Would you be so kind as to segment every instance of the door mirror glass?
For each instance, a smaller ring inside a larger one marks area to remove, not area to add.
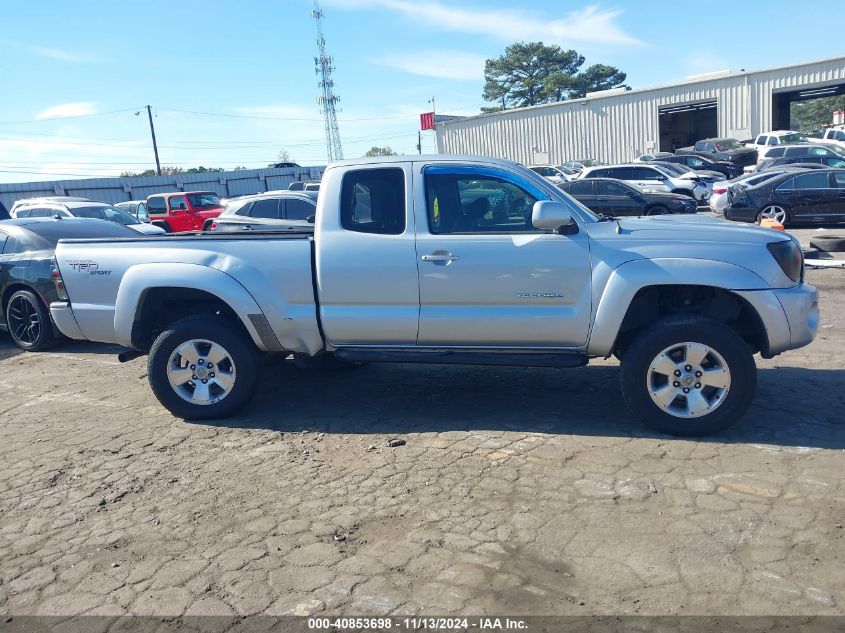
[[[315,224],[316,218],[316,216],[315,215],[311,215],[306,218],[306,222],[311,224]]]
[[[564,203],[553,201],[538,201],[533,205],[532,212],[532,223],[535,228],[556,231],[564,227],[574,224],[574,220],[568,207]]]

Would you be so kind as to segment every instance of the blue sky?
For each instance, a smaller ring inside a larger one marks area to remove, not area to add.
[[[87,0],[76,3],[43,0],[37,3],[9,3],[4,7],[0,43],[0,183],[82,176],[116,175],[124,169],[140,171],[154,166],[144,105],[153,106],[162,165],[263,167],[285,149],[301,164],[325,163],[325,142],[314,71],[315,33],[310,0],[200,1],[146,0],[142,3]],[[797,6],[794,0],[681,2],[674,0],[618,0],[612,3],[482,0],[323,0],[327,46],[336,63],[336,92],[341,97],[340,128],[346,157],[361,156],[371,145],[388,146],[401,153],[415,153],[420,112],[428,111],[432,95],[441,114],[476,114],[482,105],[483,59],[500,55],[510,42],[540,40],[578,50],[590,63],[614,64],[628,74],[627,84],[637,88],[673,82],[689,75],[723,69],[757,69],[845,54],[839,28],[824,28],[826,18],[841,12],[841,1],[816,0]],[[432,133],[424,133],[423,151],[433,151]]]

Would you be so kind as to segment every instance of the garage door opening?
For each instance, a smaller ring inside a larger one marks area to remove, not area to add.
[[[833,124],[833,113],[845,107],[845,83],[833,85],[808,88],[773,94],[773,110],[772,114],[773,130],[794,130],[806,133],[817,131]]]
[[[659,107],[660,151],[673,152],[679,148],[693,145],[696,141],[717,136],[718,131],[717,108],[716,100],[698,103],[667,106]]]

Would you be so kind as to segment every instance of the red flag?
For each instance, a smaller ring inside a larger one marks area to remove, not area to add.
[[[429,112],[427,113],[421,113],[420,118],[421,130],[431,130],[435,129],[434,112]]]

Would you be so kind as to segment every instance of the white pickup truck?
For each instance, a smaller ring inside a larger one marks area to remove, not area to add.
[[[811,143],[822,144],[837,147],[840,149],[845,150],[845,127],[839,126],[840,127],[829,128],[823,131],[819,136],[811,135],[807,137],[807,141]]]
[[[804,282],[800,245],[782,232],[694,218],[616,220],[599,217],[527,168],[507,161],[479,157],[435,156],[363,159],[330,165],[322,181],[314,234],[183,234],[155,238],[61,241],[57,247],[55,280],[62,300],[51,305],[51,315],[62,332],[72,338],[117,343],[148,354],[148,376],[155,395],[175,415],[191,419],[230,416],[247,402],[258,381],[257,351],[293,354],[314,366],[372,362],[451,363],[568,367],[585,366],[590,358],[616,356],[621,359],[621,390],[632,412],[654,428],[673,434],[700,435],[724,428],[742,416],[751,403],[757,379],[753,353],[769,357],[809,344],[818,329],[817,290]]]

